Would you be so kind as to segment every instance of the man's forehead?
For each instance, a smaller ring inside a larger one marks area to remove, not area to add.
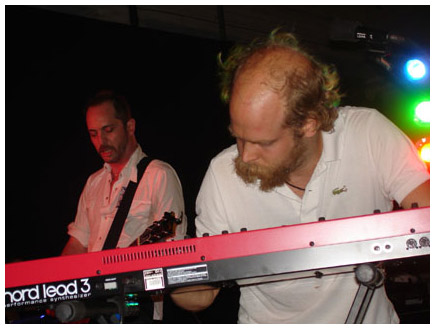
[[[89,107],[87,112],[86,119],[87,124],[89,128],[93,127],[99,129],[107,126],[119,124],[122,120],[117,119],[115,115],[116,114],[112,104],[108,102],[102,104],[94,106]]]

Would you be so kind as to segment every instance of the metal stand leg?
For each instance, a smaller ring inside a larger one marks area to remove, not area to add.
[[[383,285],[384,276],[381,270],[372,264],[361,264],[357,266],[355,271],[356,277],[360,284],[353,303],[346,320],[346,324],[361,324],[363,321],[375,290],[377,288]]]

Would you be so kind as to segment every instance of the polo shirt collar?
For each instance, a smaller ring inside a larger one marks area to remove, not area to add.
[[[343,136],[342,132],[343,128],[343,120],[341,116],[339,116],[336,121],[334,125],[334,129],[330,132],[322,132],[323,146],[322,155],[321,157],[324,162],[328,162],[337,161],[341,159],[342,154],[340,145],[344,144],[341,143]]]
[[[330,163],[341,160],[342,149],[341,145],[343,145],[342,141],[343,137],[342,130],[343,132],[343,119],[341,115],[339,115],[334,124],[334,129],[330,132],[321,132],[322,136],[323,147],[321,156],[313,173],[312,179],[320,175],[327,167],[327,163]],[[288,196],[294,194],[284,185],[273,189],[280,193]]]

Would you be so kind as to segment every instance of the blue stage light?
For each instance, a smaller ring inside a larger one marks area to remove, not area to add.
[[[405,68],[404,66],[406,76],[409,80],[414,81],[420,80],[424,78],[426,74],[426,69],[425,65],[421,60],[417,59],[409,59],[405,64]]]

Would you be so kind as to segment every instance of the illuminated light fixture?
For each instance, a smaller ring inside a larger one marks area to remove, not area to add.
[[[405,75],[409,80],[413,81],[417,81],[423,79],[426,75],[426,67],[424,63],[421,60],[417,59],[410,59],[404,64]]]
[[[420,157],[425,163],[429,164],[430,162],[430,138],[425,138],[425,137],[416,142],[416,146],[419,153]]]
[[[421,101],[415,108],[414,120],[421,123],[430,123],[431,111],[430,101]]]
[[[424,162],[430,162],[430,143],[428,143],[423,146],[420,151],[420,156]]]

